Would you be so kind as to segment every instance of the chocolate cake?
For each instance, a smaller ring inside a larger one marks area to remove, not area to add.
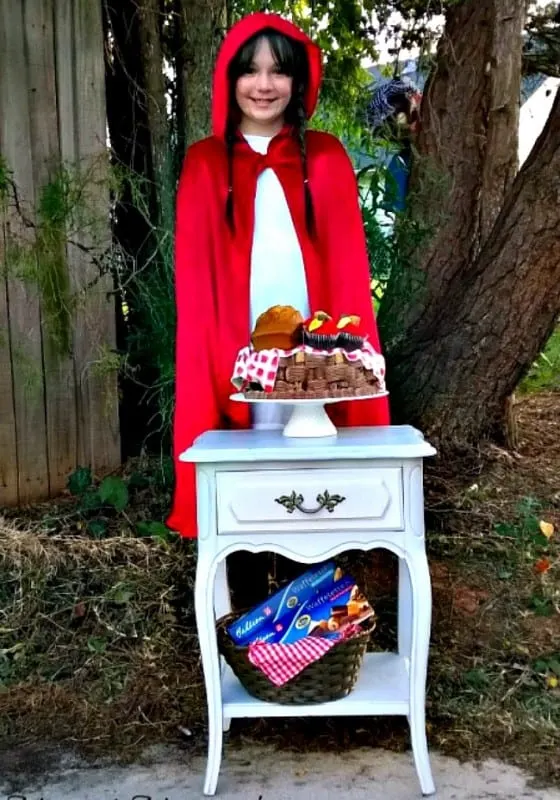
[[[264,391],[260,385],[249,384],[244,391],[245,397],[257,399],[318,399],[332,397],[353,397],[366,396],[378,393],[381,389],[379,381],[372,371],[365,368],[359,361],[351,362],[347,361],[343,354],[321,355],[301,351],[288,356],[280,356],[274,387],[271,391]]]

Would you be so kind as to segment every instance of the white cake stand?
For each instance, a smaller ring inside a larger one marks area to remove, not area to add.
[[[241,393],[236,393],[230,396],[230,399],[236,402],[252,403],[275,403],[292,406],[293,410],[291,415],[283,430],[283,436],[293,438],[305,438],[332,437],[337,435],[337,430],[327,414],[325,406],[336,403],[380,398],[389,395],[386,391],[366,396],[333,398],[309,399],[265,399],[249,398]]]

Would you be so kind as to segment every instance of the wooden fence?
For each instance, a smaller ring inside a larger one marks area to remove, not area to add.
[[[106,159],[105,94],[101,0],[0,0],[0,153],[17,190],[19,209],[12,196],[0,198],[0,257],[3,265],[0,281],[0,505],[22,504],[55,495],[64,488],[68,475],[80,464],[100,473],[120,464],[116,369],[106,357],[116,345],[114,303],[107,277],[97,280],[99,273],[87,251],[92,233],[86,228],[72,232],[73,242],[62,241],[62,261],[72,302],[70,316],[70,347],[57,353],[48,330],[49,308],[40,277],[41,255],[36,246],[39,227],[33,223],[41,192],[63,164],[69,164],[79,172],[103,170]],[[98,210],[105,242],[109,243],[109,198],[106,180],[93,180],[89,200]],[[16,269],[14,265],[29,244],[38,268]]]

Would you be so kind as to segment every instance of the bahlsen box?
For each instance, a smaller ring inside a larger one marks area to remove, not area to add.
[[[270,641],[273,637],[271,631],[281,618],[291,619],[306,602],[316,595],[335,588],[345,579],[343,571],[338,567],[334,561],[329,561],[313,567],[298,577],[269,597],[263,603],[241,616],[233,623],[227,627],[227,631],[234,643],[240,646],[247,646],[256,641]]]

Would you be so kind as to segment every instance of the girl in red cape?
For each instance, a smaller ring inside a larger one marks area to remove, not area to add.
[[[273,404],[256,418],[249,405],[231,402],[231,374],[239,349],[247,344],[257,315],[274,304],[294,305],[304,316],[322,308],[336,318],[344,314],[358,314],[367,328],[372,346],[381,351],[371,300],[369,265],[353,167],[341,143],[330,134],[305,129],[317,103],[322,71],[320,51],[300,29],[275,14],[254,13],[233,26],[223,42],[216,63],[213,86],[212,111],[213,135],[189,147],[178,186],[175,249],[177,324],[176,345],[176,390],[174,432],[175,495],[168,526],[186,537],[196,537],[195,466],[177,460],[199,435],[211,429],[247,428],[254,424],[269,428],[280,422]],[[390,424],[386,398],[337,404],[330,413],[337,426],[365,426]]]

